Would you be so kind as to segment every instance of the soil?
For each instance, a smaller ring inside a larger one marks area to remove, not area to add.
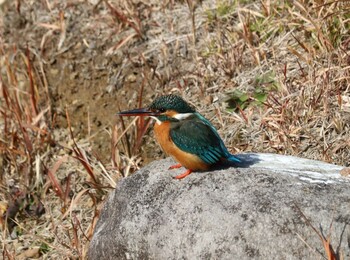
[[[5,46],[15,45],[17,49],[25,52],[29,46],[31,60],[39,68],[39,63],[43,63],[44,73],[48,84],[55,123],[54,127],[58,129],[67,128],[66,108],[69,114],[76,140],[88,139],[92,146],[92,150],[104,161],[109,161],[111,153],[111,130],[118,120],[116,113],[121,109],[130,109],[138,106],[138,97],[141,93],[141,86],[143,85],[143,97],[148,103],[155,94],[153,85],[155,80],[150,79],[148,84],[143,84],[141,75],[147,70],[138,57],[132,58],[137,50],[134,49],[119,51],[106,56],[106,51],[118,43],[118,30],[123,30],[109,13],[105,18],[102,13],[106,12],[105,8],[99,8],[104,4],[94,5],[85,1],[61,4],[60,1],[53,2],[51,7],[52,11],[48,10],[42,1],[22,2],[19,13],[11,4],[2,7],[5,13],[4,38]],[[63,18],[65,26],[64,42],[60,45],[62,34],[59,30],[51,30],[49,25],[58,26],[61,14],[58,7],[64,8]],[[40,86],[38,81],[39,95],[45,96],[44,86]],[[140,5],[140,12],[147,13],[148,7]],[[135,39],[134,46],[138,46],[144,39]],[[160,154],[159,148],[156,148],[156,154]],[[110,24],[100,24],[105,21]],[[145,157],[155,157],[151,154]],[[148,60],[153,59],[150,55]],[[172,64],[175,68],[178,65]]]

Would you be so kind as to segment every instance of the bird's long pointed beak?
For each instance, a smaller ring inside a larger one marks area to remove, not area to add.
[[[123,116],[156,116],[160,114],[152,111],[147,108],[139,108],[141,109],[136,109],[125,111],[120,112],[116,115]]]

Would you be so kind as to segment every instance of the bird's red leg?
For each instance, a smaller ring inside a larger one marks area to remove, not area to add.
[[[168,168],[170,170],[171,169],[175,169],[183,167],[182,166],[180,163],[178,164],[173,165]]]
[[[186,172],[175,177],[173,178],[178,179],[182,179],[186,177],[187,176],[192,173],[192,170],[190,169],[189,168]]]

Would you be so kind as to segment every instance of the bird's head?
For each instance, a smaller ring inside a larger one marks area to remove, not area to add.
[[[160,123],[166,121],[178,121],[187,118],[195,113],[195,109],[192,107],[184,100],[180,96],[174,95],[164,95],[166,96],[161,96],[154,100],[151,105],[146,108],[137,109],[121,112],[117,115],[124,116],[149,116],[155,118],[159,124]]]

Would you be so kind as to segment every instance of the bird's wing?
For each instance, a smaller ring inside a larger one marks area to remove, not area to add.
[[[236,162],[241,162],[241,159],[229,153],[224,143],[217,132],[217,131],[213,125],[204,117],[199,113],[195,113],[196,116],[213,130],[214,133],[220,141],[220,146],[223,154],[222,158],[223,157],[232,162],[238,163]]]
[[[188,120],[183,120],[179,122],[173,124],[170,130],[170,136],[172,140],[180,149],[189,153],[195,154],[201,158],[204,162],[209,164],[213,164],[219,161],[223,157],[227,157],[224,150],[222,148],[222,141],[221,139],[211,125],[209,125],[198,118]]]

